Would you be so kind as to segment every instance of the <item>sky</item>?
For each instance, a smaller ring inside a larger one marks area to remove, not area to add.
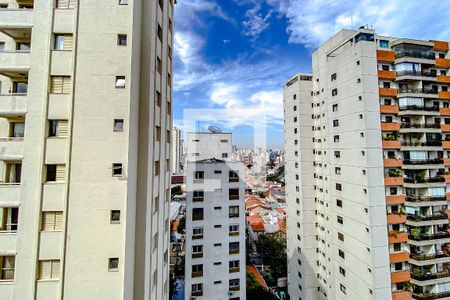
[[[174,63],[174,92],[173,97],[174,125],[185,131],[206,131],[211,124],[227,132],[233,132],[233,143],[242,148],[254,147],[257,141],[265,140],[268,148],[283,148],[283,110],[282,103],[283,83],[298,72],[311,72],[311,55],[314,50],[335,33],[344,28],[355,29],[362,25],[372,26],[379,35],[425,39],[450,40],[450,28],[448,18],[450,11],[450,0],[262,0],[178,0],[175,6]]]

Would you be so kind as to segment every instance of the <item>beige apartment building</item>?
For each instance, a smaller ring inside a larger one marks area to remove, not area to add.
[[[146,1],[142,0],[52,0],[44,1],[22,0],[0,0],[0,265],[0,300],[55,299],[168,299],[169,277],[168,257],[169,235],[170,162],[172,79],[173,0]]]
[[[373,30],[361,27],[358,31],[342,30],[313,52],[312,65],[313,74],[298,74],[289,79],[284,86],[286,173],[288,216],[289,293],[292,299],[382,299],[407,300],[450,299],[450,244],[448,202],[450,196],[450,55],[448,42],[421,40],[380,36]]]

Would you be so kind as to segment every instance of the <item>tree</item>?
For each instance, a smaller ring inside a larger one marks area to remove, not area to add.
[[[171,188],[171,199],[173,199],[175,195],[182,195],[183,193],[180,185],[178,185]]]
[[[185,232],[185,218],[184,216],[179,219],[179,223],[177,229],[177,233],[182,234],[186,233]]]
[[[262,256],[264,264],[268,264],[275,278],[286,277],[287,275],[287,261],[286,242],[269,235],[261,234],[258,238],[256,245],[257,250]]]
[[[264,288],[256,279],[254,275],[251,272],[247,271],[246,282],[246,298],[250,300],[276,300],[276,297],[265,289]]]

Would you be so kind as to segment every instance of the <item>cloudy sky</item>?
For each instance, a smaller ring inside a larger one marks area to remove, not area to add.
[[[252,147],[253,137],[266,124],[266,133],[269,147],[282,147],[283,141],[282,116],[282,86],[284,81],[298,72],[307,72],[311,70],[310,55],[320,44],[342,28],[355,28],[368,23],[381,35],[429,39],[450,39],[450,27],[448,23],[450,12],[450,0],[445,0],[178,0],[175,10],[174,63],[174,124],[185,130],[206,129],[211,124],[233,133],[234,143],[239,147]],[[183,121],[194,117],[202,120],[195,123]]]

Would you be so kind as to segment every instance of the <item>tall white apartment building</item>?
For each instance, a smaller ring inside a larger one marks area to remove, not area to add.
[[[170,150],[172,83],[172,29],[174,4],[172,0],[149,1],[137,0],[58,0],[46,1],[20,0],[0,0],[0,294],[0,299],[46,299],[168,299],[169,272],[168,257],[169,238]]]
[[[208,133],[200,132],[187,134],[187,151],[188,157],[187,172],[186,243],[185,266],[185,300],[195,299],[236,300],[246,300],[245,227],[245,218],[244,195],[245,191],[244,178],[245,174],[243,162],[231,161],[232,141],[231,133]]]
[[[182,172],[183,156],[183,142],[181,136],[181,130],[178,128],[174,126],[172,129],[172,174],[179,174]]]
[[[450,244],[448,204],[450,197],[450,94],[450,55],[448,42],[418,40],[380,36],[373,30],[362,28],[356,31],[342,30],[313,52],[313,75],[298,74],[288,80],[284,85],[286,185],[288,209],[288,279],[290,299],[420,299],[447,299],[450,295]]]

